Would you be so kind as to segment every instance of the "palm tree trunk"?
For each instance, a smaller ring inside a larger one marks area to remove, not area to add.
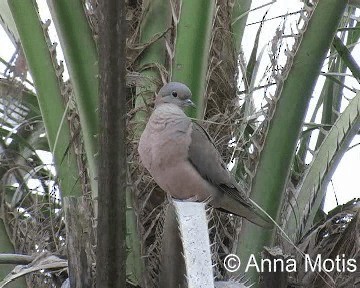
[[[125,0],[100,1],[100,40],[99,44],[100,50],[100,106],[100,146],[99,185],[97,243],[97,267],[96,276],[97,287],[126,287],[126,200],[127,174],[126,135],[126,118],[125,57],[126,30],[125,13]]]

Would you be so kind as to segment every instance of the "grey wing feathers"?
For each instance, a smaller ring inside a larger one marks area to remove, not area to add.
[[[241,202],[245,206],[251,207],[253,206],[244,192],[237,188],[237,184],[228,171],[225,163],[224,163],[211,138],[205,130],[197,123],[193,122],[191,138],[191,143],[189,147],[189,160],[203,178],[215,186],[221,191],[227,194],[233,198]]]

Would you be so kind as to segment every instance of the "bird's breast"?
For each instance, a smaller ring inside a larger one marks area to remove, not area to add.
[[[152,139],[151,151],[152,157],[152,165],[157,167],[159,169],[166,169],[167,167],[175,165],[178,162],[188,157],[188,151],[191,140],[190,135],[190,125],[184,125],[184,123],[177,123],[175,122],[171,123],[167,122],[167,128],[162,130],[157,133],[152,133],[151,137]]]
[[[173,117],[177,115],[166,113],[155,113],[155,111],[150,118],[141,136],[139,144],[139,154],[144,166],[147,168],[152,175],[161,171],[165,170],[169,167],[173,166],[178,162],[188,157],[188,151],[191,140],[191,120],[185,116],[186,117]]]

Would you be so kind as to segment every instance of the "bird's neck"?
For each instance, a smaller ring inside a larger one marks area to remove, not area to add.
[[[178,106],[174,104],[170,103],[162,103],[158,105],[157,104],[154,111],[151,116],[152,120],[148,122],[155,124],[153,128],[157,130],[161,130],[165,128],[165,126],[174,125],[187,119],[190,121],[187,117],[183,110]]]
[[[163,103],[156,105],[154,113],[158,116],[160,117],[169,118],[182,118],[187,117],[182,109],[178,106],[174,104],[170,103]]]

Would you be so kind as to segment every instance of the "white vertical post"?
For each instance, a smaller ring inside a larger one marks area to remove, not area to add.
[[[179,230],[181,234],[184,254],[187,275],[188,288],[214,288],[214,281],[211,257],[208,224],[204,203],[178,201],[174,200],[174,205],[178,219],[179,226]]]

